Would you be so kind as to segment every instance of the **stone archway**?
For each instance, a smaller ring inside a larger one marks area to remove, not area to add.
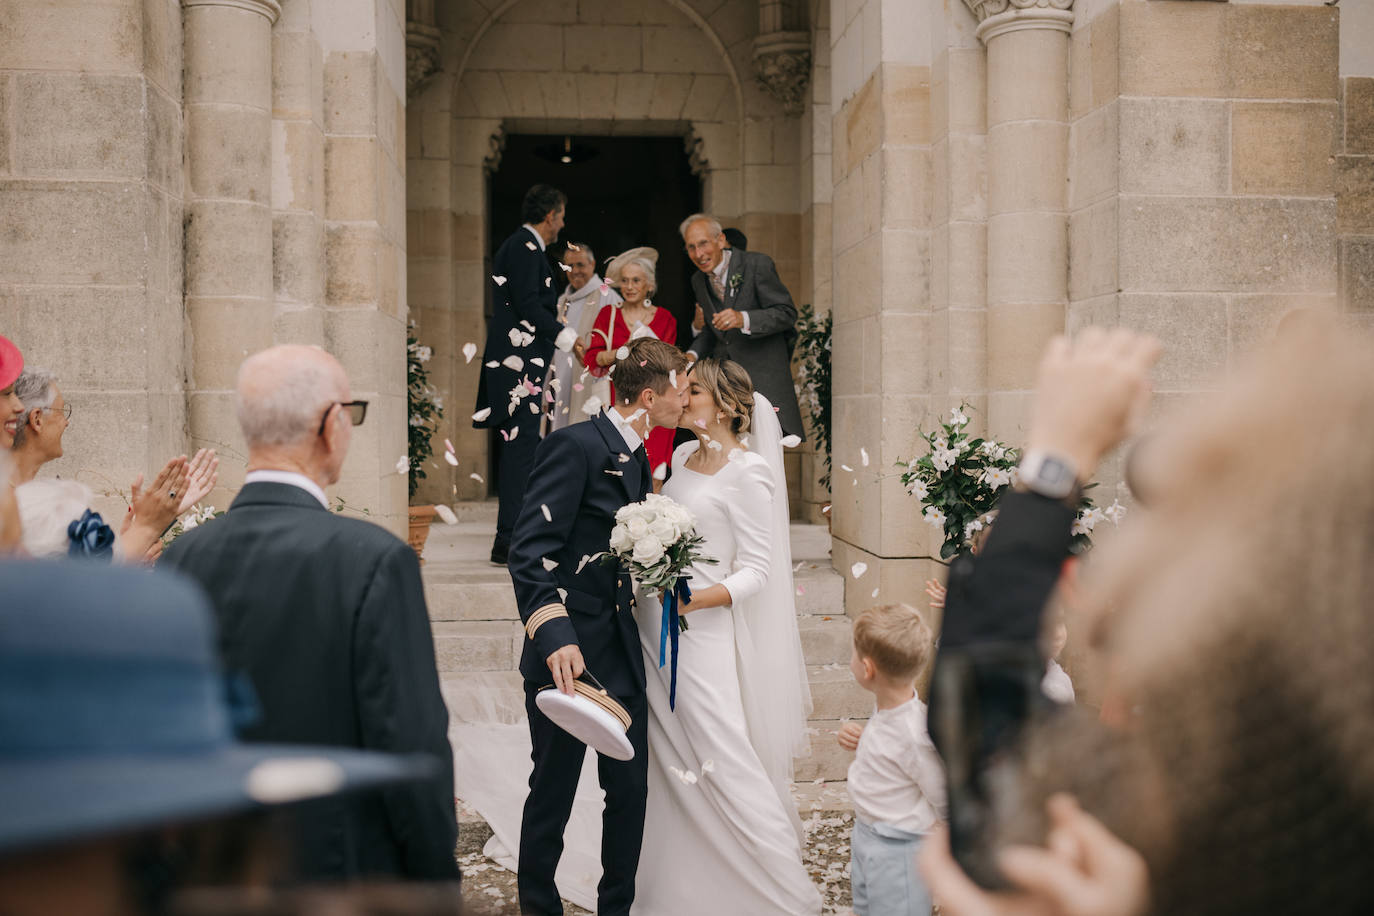
[[[705,208],[755,229],[750,233],[774,251],[780,267],[800,286],[799,216],[795,213],[799,176],[796,162],[776,162],[775,149],[795,152],[796,121],[780,117],[778,103],[747,77],[758,20],[750,4],[723,4],[707,17],[689,0],[602,0],[557,6],[532,0],[508,0],[489,12],[465,0],[435,13],[443,35],[443,71],[412,101],[408,116],[408,175],[409,303],[425,342],[436,351],[430,377],[447,398],[444,435],[454,443],[459,461],[457,472],[440,466],[426,490],[427,499],[485,498],[485,480],[487,440],[467,422],[478,376],[461,354],[464,343],[482,344],[488,255],[487,177],[500,162],[504,132],[681,136],[702,183]]]

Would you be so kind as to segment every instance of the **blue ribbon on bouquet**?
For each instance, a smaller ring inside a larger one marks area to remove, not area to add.
[[[675,710],[675,702],[680,626],[679,604],[691,601],[691,592],[687,583],[687,577],[683,576],[678,578],[672,588],[664,591],[662,597],[662,618],[660,632],[659,667],[663,667],[667,658],[668,643],[671,638],[670,710]]]

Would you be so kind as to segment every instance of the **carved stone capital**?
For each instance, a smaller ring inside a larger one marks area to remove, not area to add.
[[[1073,0],[963,0],[978,22],[977,37],[986,44],[991,39],[1001,34],[1026,29],[1047,29],[1070,32],[1073,24]]]
[[[488,139],[488,149],[483,161],[484,174],[490,176],[498,170],[503,156],[506,143],[506,137],[504,124],[500,124]]]
[[[804,110],[811,66],[810,36],[808,32],[774,32],[758,36],[755,41],[753,58],[756,80],[762,88],[779,101],[785,113],[792,116],[800,115]]]
[[[209,7],[213,6],[234,8],[259,14],[265,17],[273,26],[281,15],[281,7],[278,0],[182,0],[183,7],[187,9],[198,7]]]
[[[406,87],[407,99],[412,98],[441,71],[440,56],[441,33],[435,26],[409,20],[406,24]]]
[[[703,139],[697,134],[694,125],[684,139],[684,145],[692,175],[699,177],[703,176],[710,168]]]

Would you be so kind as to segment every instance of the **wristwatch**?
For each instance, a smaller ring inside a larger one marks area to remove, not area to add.
[[[1075,507],[1081,497],[1082,487],[1077,478],[1077,467],[1073,460],[1064,455],[1036,449],[1028,451],[1021,460],[1018,471],[1018,488],[1052,499],[1063,501]]]

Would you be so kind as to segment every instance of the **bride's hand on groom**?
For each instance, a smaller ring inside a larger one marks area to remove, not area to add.
[[[574,694],[573,682],[585,672],[585,664],[579,646],[574,643],[562,647],[547,657],[547,663],[552,673],[557,689],[570,696]]]

